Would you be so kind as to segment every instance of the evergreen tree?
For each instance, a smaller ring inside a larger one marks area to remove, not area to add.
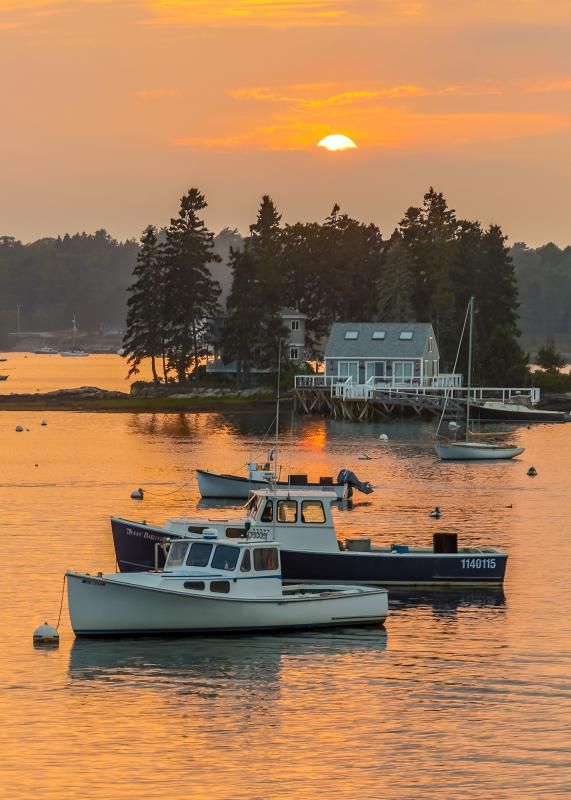
[[[256,222],[250,226],[250,235],[245,241],[243,250],[231,250],[230,262],[233,272],[232,288],[227,303],[228,314],[223,337],[223,351],[226,362],[237,361],[239,380],[246,379],[253,366],[268,369],[274,369],[280,340],[288,336],[280,312],[283,302],[281,279],[282,234],[279,215],[271,198],[266,194],[262,199]]]
[[[206,338],[213,318],[216,313],[220,287],[212,278],[209,269],[209,264],[220,261],[220,257],[213,252],[213,235],[198,214],[208,205],[197,188],[191,188],[181,199],[180,211],[177,218],[172,219],[166,234],[164,253],[165,299],[165,312],[168,323],[166,333],[166,346],[169,364],[175,369],[179,382],[184,382],[189,370],[195,370],[206,353]]]
[[[125,334],[123,340],[124,355],[130,365],[129,376],[139,373],[139,365],[143,359],[150,358],[154,383],[160,382],[156,367],[156,357],[164,352],[164,329],[163,310],[164,306],[163,289],[163,274],[160,247],[157,240],[157,230],[150,224],[143,233],[136,266],[133,273],[134,281],[129,290],[128,309]]]
[[[414,294],[414,262],[411,254],[404,243],[400,234],[396,231],[391,238],[383,254],[381,276],[379,284],[378,301],[378,319],[384,322],[412,322],[416,320],[413,304]]]
[[[529,355],[524,352],[519,344],[520,331],[517,326],[518,312],[518,300],[513,263],[506,245],[506,238],[498,225],[492,225],[481,235],[481,255],[476,294],[477,315],[475,329],[474,372],[480,382],[498,386],[506,385],[506,379],[510,375],[508,383],[525,384],[529,377]]]
[[[566,361],[562,354],[557,350],[554,339],[550,337],[545,344],[539,349],[536,362],[541,368],[547,372],[554,374],[559,373],[560,369],[566,365]]]

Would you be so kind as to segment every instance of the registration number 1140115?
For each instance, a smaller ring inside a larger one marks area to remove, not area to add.
[[[490,568],[492,569],[496,567],[496,558],[485,557],[483,558],[461,558],[462,569],[483,569]]]

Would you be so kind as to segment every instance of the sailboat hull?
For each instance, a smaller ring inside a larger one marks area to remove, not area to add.
[[[512,446],[496,445],[488,443],[466,442],[452,442],[448,444],[435,444],[435,450],[438,456],[442,460],[507,460],[512,459],[524,452],[524,448]]]

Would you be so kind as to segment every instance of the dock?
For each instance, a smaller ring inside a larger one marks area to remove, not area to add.
[[[346,380],[317,375],[295,375],[294,394],[294,410],[300,414],[317,414],[350,421],[367,421],[394,416],[440,416],[445,405],[448,412],[453,415],[464,409],[469,391],[456,380],[447,385],[440,385],[443,381],[405,382],[369,381],[363,384],[355,383],[350,378]],[[540,389],[533,387],[470,387],[470,401],[500,400],[505,401],[515,397],[526,398],[534,405],[540,400]]]

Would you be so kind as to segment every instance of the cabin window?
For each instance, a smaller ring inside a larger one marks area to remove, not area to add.
[[[382,330],[374,330],[372,334],[372,339],[375,340],[384,340],[386,335],[386,331]]]
[[[186,528],[189,533],[200,534],[204,531],[204,526],[200,526],[190,525]]]
[[[181,566],[184,562],[184,560],[188,546],[188,541],[183,542],[177,542],[171,543],[168,556],[166,567],[176,567]]]
[[[251,572],[251,559],[250,552],[247,548],[244,552],[240,568],[240,572]]]
[[[358,339],[359,333],[358,331],[354,330],[349,330],[345,332],[344,337],[347,340],[354,340]]]
[[[298,331],[300,328],[300,322],[301,321],[293,319],[295,320],[291,320],[290,327],[291,325],[290,329],[293,331]]]
[[[315,500],[306,500],[301,502],[301,518],[304,523],[319,524],[325,522],[325,514],[323,504],[321,501]]]
[[[271,523],[273,520],[273,501],[268,499],[265,506],[261,517],[261,521],[267,523]]]
[[[278,555],[277,548],[256,548],[254,551],[254,569],[257,571],[263,571],[278,570]]]
[[[184,584],[184,589],[202,590],[206,589],[205,588],[205,581],[185,581]]]
[[[234,570],[236,566],[239,554],[239,549],[240,548],[228,545],[217,545],[213,558],[211,566],[213,569]]]
[[[400,340],[412,340],[413,338],[413,331],[401,331],[399,337]]]
[[[297,360],[299,357],[299,351],[298,347],[293,346],[289,348],[289,359],[293,360]]]
[[[201,542],[195,542],[191,545],[186,562],[186,566],[200,567],[204,567],[208,565],[213,546],[212,544]]]
[[[221,581],[211,581],[210,588],[211,592],[224,593],[230,593],[230,582],[225,580]]]
[[[280,500],[277,504],[277,521],[280,523],[293,523],[297,522],[297,502],[292,500]]]

